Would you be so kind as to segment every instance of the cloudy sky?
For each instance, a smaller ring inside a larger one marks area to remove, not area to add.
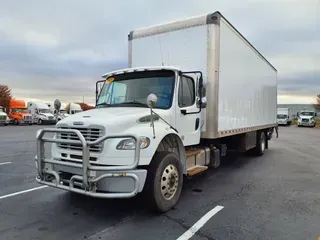
[[[174,1],[164,0],[119,0],[115,1],[107,0],[63,0],[46,1],[40,0],[20,1],[0,0],[0,84],[7,84],[12,90],[14,97],[29,100],[54,101],[57,97],[64,102],[79,101],[84,97],[85,101],[93,104],[95,83],[100,77],[104,73],[117,68],[127,67],[127,33],[133,29],[219,10],[278,70],[279,84],[279,103],[311,103],[320,92],[320,0],[194,0],[178,0]]]

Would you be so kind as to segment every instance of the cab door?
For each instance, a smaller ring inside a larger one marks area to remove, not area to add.
[[[200,142],[201,125],[200,127],[201,119],[201,112],[199,107],[197,103],[198,99],[197,98],[197,83],[195,79],[189,76],[181,75],[179,79],[178,86],[178,98],[176,114],[176,127],[178,131],[181,136],[183,143],[185,146],[197,144]]]

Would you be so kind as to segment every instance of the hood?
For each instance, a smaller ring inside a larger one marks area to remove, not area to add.
[[[39,114],[47,117],[53,117],[53,114],[49,113],[41,113]]]
[[[310,119],[314,117],[315,116],[300,116],[301,119]]]
[[[103,108],[93,109],[77,113],[78,114],[71,115],[57,123],[57,126],[65,125],[77,127],[77,126],[86,127],[90,125],[99,125],[109,129],[108,133],[109,132],[118,132],[120,128],[122,131],[130,127],[137,124],[138,119],[144,116],[150,115],[150,108],[132,107],[110,107],[108,108]],[[170,123],[171,119],[170,112],[167,110],[156,109],[153,111],[158,114],[165,120]]]
[[[27,113],[16,113],[18,112],[14,113],[14,115],[22,117],[27,116],[33,116],[31,114]]]

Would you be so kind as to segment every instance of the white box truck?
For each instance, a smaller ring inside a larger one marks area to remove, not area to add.
[[[224,18],[219,12],[133,31],[129,35],[129,68],[106,73],[102,77],[103,88],[97,94],[96,108],[70,116],[58,122],[55,129],[42,129],[37,132],[38,149],[35,160],[38,173],[36,179],[38,183],[94,197],[105,198],[130,198],[141,192],[145,192],[150,204],[161,213],[170,210],[177,202],[180,196],[184,176],[192,176],[206,170],[211,167],[216,168],[230,151],[249,152],[261,156],[268,147],[268,143],[277,124],[277,70]],[[53,142],[51,150],[52,158],[45,158],[43,146],[45,142]],[[53,139],[43,137],[46,132],[56,133]]]
[[[277,121],[278,125],[287,125],[287,126],[291,125],[292,121],[292,112],[290,108],[277,108]]]

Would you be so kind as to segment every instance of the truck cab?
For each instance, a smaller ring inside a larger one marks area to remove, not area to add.
[[[28,109],[31,114],[32,114],[33,122],[40,125],[43,124],[55,124],[56,122],[56,121],[53,114],[51,113],[49,108],[47,104],[46,103],[31,101],[32,102],[28,102]]]
[[[22,124],[27,124],[32,125],[32,116],[28,111],[28,109],[25,103],[25,101],[21,100],[11,99],[10,102],[10,106],[9,115],[10,121],[17,125]]]
[[[1,106],[0,107],[0,125],[8,126],[7,125],[9,124],[9,120],[8,116],[5,111],[5,108]]]
[[[317,113],[313,110],[301,110],[301,111],[297,113],[298,119],[298,127],[305,126],[310,127],[314,127],[316,126],[316,122],[315,118],[317,115]]]
[[[64,164],[48,170],[48,177],[52,172],[59,183],[59,188],[70,189],[70,183],[73,191],[85,194],[79,186],[79,182],[87,182],[71,174],[81,174],[81,168],[67,169],[67,166],[86,166],[90,163],[90,168],[96,169],[90,173],[98,178],[95,192],[89,191],[88,194],[97,197],[133,197],[144,189],[154,197],[152,184],[156,181],[162,181],[161,185],[156,186],[157,195],[153,202],[160,211],[168,211],[176,203],[180,195],[183,178],[183,174],[189,174],[202,168],[207,169],[208,167],[195,164],[192,159],[197,152],[190,149],[191,157],[187,164],[185,161],[186,155],[185,147],[200,143],[200,138],[202,125],[201,118],[201,111],[206,105],[200,101],[200,95],[204,93],[201,72],[184,73],[180,69],[161,66],[162,67],[136,68],[121,70],[105,74],[102,88],[97,97],[96,108],[74,114],[58,122],[55,129],[40,130],[37,134],[37,139],[42,139],[45,132],[50,131],[56,133],[54,139],[57,144],[52,144],[51,153],[54,162]],[[205,159],[204,150],[200,155],[204,165],[210,158]],[[92,142],[87,146],[75,142],[76,138],[84,144],[88,141]],[[83,160],[84,154],[90,154],[89,161]],[[36,181],[43,181],[40,174]],[[42,155],[38,153],[36,159],[41,159]],[[54,186],[48,180],[44,181],[49,185]],[[42,165],[36,160],[36,166]],[[157,172],[157,178],[151,173]],[[59,171],[58,175],[54,172]]]

